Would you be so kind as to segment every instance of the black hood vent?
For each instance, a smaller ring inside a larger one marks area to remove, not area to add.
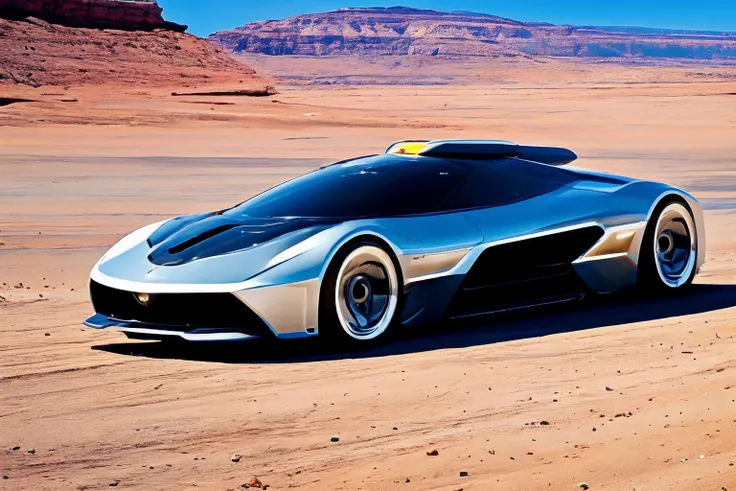
[[[200,234],[190,238],[168,249],[169,254],[177,254],[185,250],[214,236],[238,226],[235,224],[227,224],[212,228]]]
[[[242,217],[234,218],[218,214],[210,213],[183,217],[168,222],[151,235],[148,242],[153,248],[148,258],[151,263],[161,266],[172,266],[184,264],[195,260],[239,251],[263,244],[291,232],[318,225],[326,224],[326,220],[305,218],[262,218]]]
[[[163,224],[151,234],[147,240],[149,247],[154,247],[172,235],[188,225],[208,217],[218,214],[214,212],[207,212],[207,213],[179,216],[168,221]]]

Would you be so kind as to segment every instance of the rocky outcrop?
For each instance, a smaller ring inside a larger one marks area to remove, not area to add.
[[[208,41],[183,32],[187,27],[163,20],[161,7],[153,0],[0,0],[0,82],[33,86],[56,85],[69,86],[110,84],[132,86],[188,87],[215,84],[236,84],[239,89],[262,89],[264,85],[251,68],[241,63]]]
[[[239,62],[219,48],[206,40],[184,33],[165,31],[142,31],[104,30],[59,26],[32,17],[22,21],[0,19],[0,86],[4,83],[28,85],[36,87],[50,85],[70,86],[111,84],[139,87],[165,86],[170,87],[204,86],[211,84],[235,84],[236,88],[264,87],[251,68]]]
[[[736,33],[723,33],[634,28],[558,26],[540,22],[522,22],[496,16],[463,12],[443,12],[397,7],[343,9],[331,12],[303,15],[280,20],[258,22],[211,35],[209,39],[231,51],[277,55],[309,55],[313,56],[351,54],[374,55],[419,55],[455,57],[487,56],[496,57],[519,57],[538,56],[628,59],[659,58],[694,59],[736,59]]]
[[[31,16],[51,23],[71,27],[81,27],[103,29],[115,29],[133,31],[151,31],[157,29],[162,29],[182,32],[186,30],[187,26],[167,21],[162,17],[162,8],[158,6],[155,0],[0,0],[0,17],[13,20],[21,20]]]

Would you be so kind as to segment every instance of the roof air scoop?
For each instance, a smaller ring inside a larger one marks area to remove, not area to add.
[[[501,140],[440,140],[436,141],[407,141],[395,143],[387,149],[386,153],[401,155],[427,156],[443,158],[453,158],[473,160],[488,160],[506,158],[517,158],[552,165],[565,165],[577,159],[577,155],[570,150],[563,148],[519,145],[513,142]]]

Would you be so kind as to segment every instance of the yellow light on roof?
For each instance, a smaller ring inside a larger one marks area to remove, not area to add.
[[[418,155],[426,146],[428,142],[424,141],[409,141],[405,142],[399,142],[391,146],[385,153],[400,155]]]

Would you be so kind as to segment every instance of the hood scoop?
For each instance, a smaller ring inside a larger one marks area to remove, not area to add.
[[[150,262],[159,266],[176,266],[200,259],[226,254],[258,246],[266,243],[291,232],[317,225],[316,220],[297,218],[254,218],[248,217],[235,219],[216,214],[188,217],[169,229],[168,235],[156,231],[157,237],[148,238],[152,248],[148,258]]]
[[[149,247],[153,247],[159,244],[188,225],[212,216],[217,214],[213,212],[207,212],[209,213],[204,213],[180,216],[172,219],[164,223],[149,236],[147,240]]]
[[[186,240],[168,249],[169,254],[178,254],[193,246],[230,229],[237,227],[237,224],[228,224],[224,225],[218,226]]]

